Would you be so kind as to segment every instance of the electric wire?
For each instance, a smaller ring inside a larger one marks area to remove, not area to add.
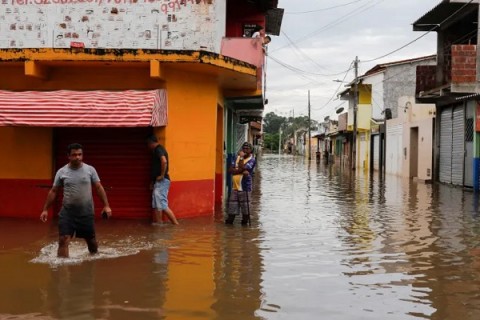
[[[341,80],[339,85],[334,93],[330,98],[325,104],[318,108],[312,108],[312,110],[319,111],[323,109],[331,103],[335,97],[340,90],[350,70],[352,70],[352,68],[351,68],[354,63],[353,60],[349,66],[349,67],[342,80]]]
[[[269,58],[281,66],[295,73],[302,78],[311,82],[314,82],[321,85],[322,83],[314,79],[310,78],[307,76],[309,73],[302,70],[296,68],[281,61],[270,55]]]
[[[339,18],[331,22],[312,32],[294,41],[297,44],[306,40],[341,23],[347,20],[352,16],[359,14],[385,1],[386,0],[372,0],[360,6]],[[288,44],[275,49],[271,52],[275,52],[291,45]]]
[[[296,15],[312,13],[318,12],[331,10],[337,8],[343,7],[356,3],[363,1],[365,0],[357,0],[351,2],[335,6],[325,8],[314,10],[305,11],[297,12],[287,12],[284,14],[291,14]]]
[[[383,58],[388,56],[399,51],[412,44],[424,37],[433,31],[437,29],[443,24],[449,20],[458,13],[474,1],[475,0],[471,0],[467,3],[466,3],[452,14],[423,34],[415,39],[414,39],[406,44],[388,53],[373,59],[363,61],[363,63],[367,63],[382,59]]]
[[[299,73],[303,75],[309,75],[318,76],[329,77],[341,75],[351,70],[351,68],[348,69],[338,73],[330,74],[324,74],[311,72],[300,69],[284,62],[283,62],[271,55],[268,56],[268,57],[279,64],[292,71],[294,71]]]
[[[301,57],[310,61],[315,65],[321,69],[325,69],[325,67],[324,67],[319,64],[309,56],[300,48],[296,45],[286,33],[282,30],[282,33],[287,39],[295,50],[293,51],[297,50],[300,53]]]

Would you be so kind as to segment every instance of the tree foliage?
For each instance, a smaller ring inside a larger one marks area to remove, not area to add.
[[[290,117],[286,118],[275,114],[274,111],[266,114],[263,119],[264,123],[263,125],[264,137],[264,147],[274,152],[278,151],[279,137],[280,128],[282,132],[281,140],[282,147],[285,141],[295,136],[295,132],[308,132],[309,121],[308,116]],[[317,130],[318,122],[314,120],[310,120],[310,128],[312,131]]]
[[[266,133],[272,134],[280,132],[279,131],[281,126],[285,123],[286,119],[285,117],[279,116],[277,115],[273,112],[268,112],[263,119],[264,123],[263,127],[263,131]]]
[[[264,148],[265,148],[273,152],[278,152],[279,138],[279,132],[271,134],[272,133],[266,133],[264,137]]]

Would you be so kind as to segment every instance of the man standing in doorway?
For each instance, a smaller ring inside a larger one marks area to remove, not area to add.
[[[58,253],[58,257],[69,257],[69,244],[73,236],[79,238],[84,238],[87,244],[89,252],[93,254],[98,252],[98,245],[96,239],[94,225],[94,207],[92,193],[92,185],[94,185],[100,198],[104,204],[103,213],[107,218],[112,216],[112,212],[106,194],[95,168],[83,162],[83,146],[77,143],[72,143],[67,148],[67,152],[69,163],[58,170],[55,176],[53,186],[48,193],[47,198],[40,217],[41,221],[46,222],[48,217],[48,210],[55,200],[60,187],[63,187],[63,198],[62,207],[59,214],[59,221],[58,226],[59,230]]]
[[[253,148],[249,141],[242,144],[242,150],[239,151],[236,159],[229,169],[229,171],[232,175],[232,190],[227,203],[227,218],[225,222],[227,224],[233,224],[236,215],[242,214],[241,225],[247,225],[250,220],[250,210],[249,203],[251,198],[252,184],[253,181],[252,176],[256,161],[252,154]]]
[[[168,173],[169,169],[169,162],[167,150],[162,145],[158,143],[158,138],[154,135],[150,135],[147,140],[148,146],[153,151],[152,159],[151,182],[151,189],[153,189],[152,196],[152,207],[154,210],[153,223],[162,223],[162,215],[165,214],[171,222],[173,224],[178,225],[178,222],[172,210],[168,206],[168,193],[170,186],[170,178]]]

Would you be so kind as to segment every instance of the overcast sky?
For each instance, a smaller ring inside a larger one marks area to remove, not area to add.
[[[332,98],[340,85],[342,90],[344,85],[333,81],[344,79],[350,82],[354,77],[353,70],[345,74],[357,55],[360,61],[359,76],[377,64],[429,55],[436,53],[436,33],[432,32],[403,49],[379,60],[367,62],[387,54],[403,46],[425,33],[412,31],[412,23],[441,2],[441,0],[279,0],[279,7],[285,9],[281,35],[272,37],[273,41],[269,46],[269,57],[267,61],[267,83],[266,96],[269,101],[265,108],[265,113],[274,112],[283,116],[291,116],[294,110],[295,116],[308,115],[308,89],[311,95],[311,118],[321,122],[326,115],[335,117],[335,108],[344,102]]]

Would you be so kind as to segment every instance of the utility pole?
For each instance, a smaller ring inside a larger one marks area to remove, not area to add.
[[[282,130],[280,126],[279,131],[279,143],[278,141],[279,147],[279,155],[281,155],[281,150],[282,150],[281,146],[282,136]]]
[[[354,62],[355,79],[354,77],[353,103],[353,140],[351,153],[352,155],[351,160],[352,170],[356,170],[356,160],[357,126],[357,122],[358,100],[358,64],[359,60],[357,55]]]
[[[311,160],[311,113],[310,96],[310,90],[308,90],[308,160]]]

